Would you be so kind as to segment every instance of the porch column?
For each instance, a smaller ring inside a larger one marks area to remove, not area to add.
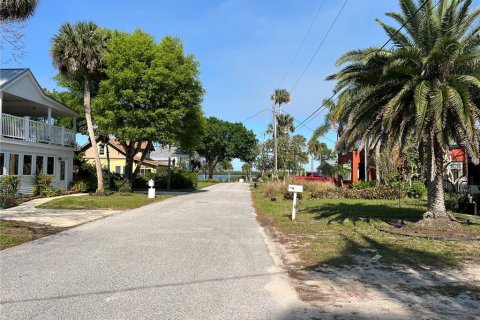
[[[51,128],[52,124],[51,120],[52,122],[51,115],[51,107],[49,107],[48,110],[48,117],[47,121],[48,129],[48,139],[50,145],[51,143]]]

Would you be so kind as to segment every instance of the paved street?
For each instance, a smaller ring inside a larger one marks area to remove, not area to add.
[[[158,203],[88,223],[59,234],[5,250],[0,253],[1,272],[0,295],[1,304],[0,319],[297,319],[303,315],[303,306],[297,299],[284,274],[275,267],[253,213],[247,184],[218,184],[197,193],[180,196]]]

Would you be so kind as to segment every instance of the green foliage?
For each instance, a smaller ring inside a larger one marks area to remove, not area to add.
[[[119,140],[128,141],[155,141],[163,143],[174,141],[187,148],[195,145],[202,128],[202,116],[201,103],[204,92],[199,79],[198,63],[192,55],[185,55],[180,39],[168,36],[162,39],[161,43],[156,43],[152,36],[140,30],[136,30],[131,34],[118,32],[114,33],[108,47],[108,52],[102,56],[104,60],[106,78],[100,82],[99,94],[95,104],[96,109],[95,118],[99,126],[106,132],[114,134]]]
[[[397,188],[392,187],[388,186],[380,185],[367,188],[359,189],[341,188],[337,188],[334,190],[322,190],[314,191],[309,194],[312,199],[335,199],[339,198],[350,199],[392,200],[405,197],[403,192]]]
[[[233,123],[221,120],[214,117],[211,117],[206,120],[205,132],[200,136],[200,143],[196,149],[199,155],[205,158],[209,169],[212,173],[217,164],[225,160],[231,160],[237,158],[245,162],[252,162],[256,156],[256,147],[257,141],[253,132],[245,128],[243,124],[239,123]]]
[[[358,182],[354,182],[352,186],[354,190],[355,189],[363,189],[370,188],[376,186],[376,181],[356,181]]]
[[[39,196],[46,197],[51,197],[56,195],[55,192],[51,186],[52,180],[52,176],[41,174],[37,174],[34,179],[34,194]]]
[[[15,197],[19,189],[20,184],[21,180],[18,176],[7,176],[0,177],[0,207],[5,208],[16,206],[17,202]]]
[[[392,149],[396,146],[402,149],[409,135],[413,135],[420,157],[424,155],[423,163],[427,165],[426,171],[429,189],[428,211],[440,211],[437,216],[446,216],[445,209],[437,205],[442,202],[440,189],[443,182],[443,153],[452,141],[465,147],[472,158],[478,159],[480,151],[480,133],[475,126],[480,120],[479,100],[480,84],[480,65],[478,61],[480,47],[479,24],[480,10],[472,7],[472,1],[460,1],[440,0],[435,9],[431,0],[399,0],[401,13],[386,13],[405,28],[396,33],[397,27],[386,25],[382,21],[376,20],[395,44],[393,49],[373,47],[348,52],[338,59],[337,64],[342,69],[328,78],[337,81],[335,91],[339,94],[337,112],[341,121],[348,124],[338,143],[351,148],[368,139],[372,145],[380,143],[384,148]],[[408,163],[409,167],[416,158],[413,154]],[[416,13],[412,19],[412,12]]]
[[[427,196],[427,190],[425,186],[422,182],[417,181],[413,181],[411,186],[408,188],[407,192],[407,196],[411,198],[423,199],[424,198]]]
[[[132,188],[130,186],[129,182],[122,178],[114,181],[115,185],[115,186],[120,193],[127,193],[132,192]]]

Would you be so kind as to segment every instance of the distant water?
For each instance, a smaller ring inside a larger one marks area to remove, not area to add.
[[[214,173],[213,178],[214,179],[225,181],[228,181],[228,175],[215,175]],[[238,178],[239,177],[243,177],[240,175],[230,175],[230,179]],[[199,180],[204,180],[205,178],[204,174],[199,174]],[[208,178],[208,173],[207,175],[207,180]]]

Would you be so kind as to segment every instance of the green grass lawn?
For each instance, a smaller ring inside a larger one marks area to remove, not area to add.
[[[117,210],[137,208],[154,202],[163,200],[169,197],[168,195],[157,195],[155,199],[149,199],[145,194],[133,193],[114,193],[109,195],[103,196],[92,195],[82,196],[66,197],[52,200],[38,206],[38,208],[49,209],[115,209]]]
[[[397,219],[404,219],[408,225],[420,220],[425,210],[425,202],[420,200],[400,200],[402,202],[386,200],[359,200],[337,199],[316,200],[310,199],[299,201],[297,208],[297,222],[291,222],[292,201],[282,200],[280,195],[274,203],[263,196],[261,190],[255,189],[252,195],[261,223],[272,224],[281,232],[283,241],[293,246],[300,259],[299,265],[310,267],[323,264],[340,265],[351,264],[355,262],[354,255],[362,255],[366,257],[373,257],[375,249],[382,257],[380,261],[387,264],[400,263],[413,266],[421,264],[436,267],[458,266],[462,261],[470,259],[480,262],[480,241],[448,241],[432,240],[419,237],[409,237],[389,234],[379,230],[378,227],[387,226],[387,222]],[[466,232],[480,236],[480,225],[471,225],[464,228]]]

